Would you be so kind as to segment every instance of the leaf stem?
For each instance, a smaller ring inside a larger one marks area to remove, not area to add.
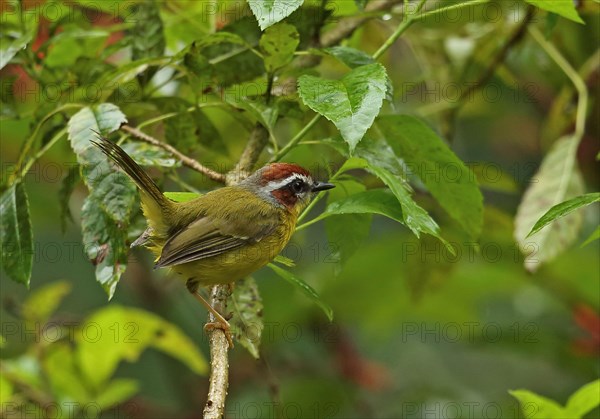
[[[83,107],[83,104],[67,103],[55,109],[43,117],[41,121],[37,124],[33,132],[30,136],[25,143],[17,161],[16,165],[16,169],[15,173],[22,172],[22,166],[27,155],[31,149],[42,126],[53,116],[68,109],[72,109],[75,108],[79,109]],[[9,184],[15,180],[14,175],[9,179]],[[29,167],[32,165],[30,163]]]
[[[372,56],[375,60],[379,59],[388,48],[395,43],[395,42],[417,19],[416,15],[423,7],[426,1],[427,0],[420,0],[415,11],[409,14],[406,14],[406,18],[397,28],[394,32],[381,46]]]
[[[438,14],[444,13],[448,11],[459,9],[466,7],[490,2],[490,0],[472,0],[472,1],[456,4],[428,11],[421,14],[413,19],[415,21],[419,21]]]
[[[170,153],[182,162],[186,166],[206,176],[212,180],[221,183],[225,183],[225,175],[222,174],[204,166],[196,160],[182,153],[169,144],[162,142],[139,130],[139,128],[135,128],[128,125],[123,125],[120,129],[125,132],[138,139],[161,148]]]
[[[570,79],[579,95],[578,102],[576,120],[575,134],[578,144],[584,134],[587,116],[587,112],[589,96],[587,86],[579,74],[556,48],[552,43],[548,42],[539,30],[535,27],[529,27],[528,30],[530,34],[535,40]]]
[[[270,161],[273,162],[278,161],[300,142],[300,141],[314,126],[320,120],[321,116],[320,114],[316,114],[301,130],[282,148],[275,154]]]
[[[57,133],[31,158],[28,161],[24,166],[20,172],[19,177],[22,178],[27,174],[33,164],[40,158],[60,139],[68,132],[66,126]]]

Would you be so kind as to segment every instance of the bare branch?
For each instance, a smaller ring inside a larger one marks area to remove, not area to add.
[[[211,357],[211,368],[208,397],[203,413],[205,418],[222,418],[224,414],[225,403],[228,387],[228,378],[229,365],[228,356],[229,344],[223,330],[214,328],[208,332]],[[219,313],[223,313],[226,308],[226,302],[231,293],[231,287],[228,285],[216,285],[211,288],[210,299],[210,303]],[[209,312],[209,322],[215,322],[216,320],[213,315]]]
[[[138,139],[161,148],[167,151],[182,162],[186,166],[206,176],[212,180],[221,183],[226,183],[225,175],[217,172],[209,168],[204,166],[196,160],[182,153],[170,145],[156,139],[134,127],[127,125],[123,125],[120,129],[125,132]]]

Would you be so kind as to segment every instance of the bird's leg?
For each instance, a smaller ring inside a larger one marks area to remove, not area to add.
[[[215,320],[214,322],[209,322],[205,324],[204,329],[206,332],[216,329],[221,329],[224,333],[229,345],[230,349],[234,347],[230,329],[230,325],[228,321],[198,292],[198,284],[193,282],[189,280],[186,284],[188,290],[201,304],[205,306],[208,311],[214,316]]]

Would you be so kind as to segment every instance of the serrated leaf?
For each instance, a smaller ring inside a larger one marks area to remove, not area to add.
[[[409,115],[391,115],[379,118],[377,123],[389,144],[397,155],[405,161],[407,165],[423,182],[442,207],[460,224],[472,240],[476,240],[480,235],[483,223],[483,197],[476,182],[473,174],[436,133],[421,121]]]
[[[401,208],[398,201],[392,192],[386,189],[372,189],[364,192],[357,193],[335,201],[330,203],[326,208],[316,219],[319,220],[335,215],[358,214],[377,214],[382,215],[401,223],[405,223]]]
[[[0,198],[0,242],[1,260],[4,271],[10,278],[29,287],[32,269],[34,252],[33,243],[33,236],[30,217],[28,200],[24,186],[21,182],[17,182],[4,192]]]
[[[419,238],[422,232],[437,237],[445,246],[451,254],[455,254],[454,248],[440,235],[439,226],[426,211],[413,200],[411,194],[411,188],[396,170],[394,161],[390,159],[375,159],[372,157],[368,159],[355,157],[346,161],[340,171],[344,171],[359,168],[367,170],[382,180],[395,196],[400,205],[402,210],[399,214],[401,218],[397,220],[405,225]]]
[[[228,300],[227,305],[233,312],[233,317],[229,322],[231,326],[231,332],[236,341],[246,348],[254,358],[259,359],[259,350],[262,332],[264,327],[262,316],[263,304],[256,283],[253,278],[249,277],[236,282],[232,294]]]
[[[123,150],[133,158],[139,165],[143,166],[164,167],[169,168],[181,166],[181,162],[175,158],[172,154],[161,148],[150,144],[139,142],[128,142],[122,145]]]
[[[44,286],[35,290],[29,295],[23,304],[21,312],[24,319],[28,321],[35,322],[39,324],[44,324],[54,313],[64,298],[71,290],[71,285],[65,281],[57,281]]]
[[[372,64],[376,62],[372,57],[372,56],[363,51],[351,47],[343,46],[334,46],[332,47],[324,48],[323,51],[328,54],[334,57],[346,65],[351,68],[359,67],[365,65]]]
[[[303,4],[303,0],[248,0],[248,3],[260,27],[263,31],[267,28],[282,20],[290,15]]]
[[[163,31],[163,24],[160,16],[158,4],[154,1],[143,1],[135,4],[132,8],[134,24],[127,32],[130,42],[131,48],[132,60],[160,57],[164,54],[166,44]],[[155,69],[148,69],[145,74],[141,74],[138,78],[142,86],[148,83],[157,70]]]
[[[540,418],[538,419],[559,418],[565,418],[570,417],[564,409],[564,408],[554,401],[527,390],[513,390],[508,392],[519,401],[522,410],[525,417],[529,419]]]
[[[600,380],[596,380],[585,385],[580,388],[573,394],[569,398],[566,405],[566,412],[573,417],[582,417],[600,405]]]
[[[600,201],[600,193],[591,193],[582,195],[556,205],[549,209],[535,224],[527,236],[527,238],[536,233],[549,224],[558,219],[565,216],[582,207]]]
[[[265,67],[268,72],[272,73],[288,64],[292,61],[294,53],[300,41],[298,32],[295,26],[285,23],[279,23],[265,30],[260,40],[259,45],[263,53]]]
[[[205,35],[201,38],[193,42],[191,46],[183,52],[183,62],[196,79],[193,83],[198,86],[198,90],[202,92],[216,88],[210,84],[215,83],[217,89],[251,80],[264,73],[264,67],[263,60],[251,51],[252,46],[257,44],[261,32],[251,17],[239,19],[224,28],[219,32]]]
[[[92,131],[100,132],[103,136],[120,128],[121,125],[127,122],[127,119],[116,105],[109,103],[103,103],[89,107],[85,107],[71,117],[68,123],[69,140],[80,164],[87,164],[97,161],[97,156],[102,156],[101,152],[94,148],[90,141],[96,138],[96,134]],[[86,154],[91,150],[98,153]]]
[[[109,103],[103,103],[83,108],[70,118],[68,125],[69,140],[81,166],[82,176],[84,181],[90,190],[93,198],[115,222],[123,223],[127,220],[135,202],[136,189],[133,183],[127,176],[116,168],[101,151],[91,144],[91,140],[97,140],[97,132],[106,135],[118,129],[127,119],[117,106]]]
[[[527,238],[529,232],[548,209],[562,202],[583,194],[584,190],[583,180],[578,168],[575,154],[578,143],[574,137],[567,136],[560,139],[555,143],[543,160],[541,166],[534,176],[521,201],[516,213],[514,236],[522,252],[525,256],[525,265],[526,269],[533,272],[537,270],[541,264],[554,258],[572,244],[576,239],[582,223],[582,216],[581,212],[575,212],[563,218],[558,219],[551,225]]]
[[[114,294],[116,287],[121,275],[125,271],[127,262],[126,231],[118,227],[104,211],[95,199],[88,196],[84,202],[81,214],[81,223],[85,253],[95,266],[95,273],[96,279],[107,293],[110,300]]]
[[[579,15],[575,7],[573,0],[525,0],[526,2],[546,11],[557,14],[568,19],[578,23],[585,24]]]
[[[176,202],[185,202],[190,201],[197,198],[202,195],[194,192],[164,192],[163,194],[168,198]]]
[[[321,299],[316,291],[308,284],[290,272],[271,263],[267,264],[276,274],[296,287],[322,310],[331,322],[333,319],[333,311],[331,307],[323,301]]]
[[[347,74],[340,80],[330,80],[308,75],[301,76],[298,80],[298,91],[304,103],[316,112],[322,115],[335,124],[344,139],[349,145],[351,153],[367,131],[371,126],[380,109],[387,90],[387,75],[385,69],[382,65],[375,63],[355,68]]]
[[[325,228],[329,242],[333,245],[334,249],[333,258],[339,261],[342,265],[346,263],[368,236],[370,229],[372,217],[370,213],[365,214],[347,214],[342,217],[328,217],[325,221]],[[327,199],[328,208],[333,203],[347,198],[348,197],[365,191],[366,187],[361,183],[352,178],[345,180],[338,180],[336,183],[336,188],[329,191]],[[352,225],[352,229],[347,227]]]
[[[121,361],[125,360],[131,362],[137,361],[144,350],[153,347],[172,356],[182,362],[194,372],[200,374],[206,374],[208,367],[206,361],[201,353],[191,340],[176,326],[150,312],[135,308],[111,305],[97,311],[86,319],[76,337],[77,342],[76,357],[82,374],[95,389],[101,389],[112,375]]]

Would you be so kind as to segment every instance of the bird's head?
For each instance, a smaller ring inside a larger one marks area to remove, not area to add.
[[[288,163],[273,163],[263,167],[239,184],[241,186],[251,190],[263,199],[279,207],[295,212],[299,212],[308,205],[312,196],[318,192],[330,189],[336,186],[326,182],[315,181],[309,171],[297,165]]]

